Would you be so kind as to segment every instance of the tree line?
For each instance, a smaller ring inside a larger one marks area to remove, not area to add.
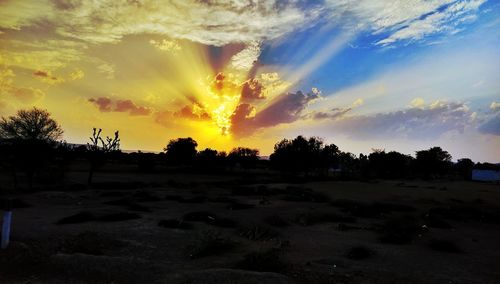
[[[259,150],[242,147],[234,148],[228,153],[208,148],[199,151],[197,142],[189,137],[170,140],[161,153],[125,153],[121,151],[119,134],[117,130],[112,137],[103,136],[102,129],[94,128],[86,145],[71,145],[60,141],[63,131],[60,125],[53,119],[48,111],[35,108],[28,110],[19,110],[17,114],[0,120],[0,165],[5,172],[10,172],[16,187],[21,173],[31,189],[35,176],[39,181],[48,180],[62,180],[71,162],[78,159],[88,161],[88,184],[92,183],[95,172],[100,170],[106,163],[118,163],[135,164],[140,172],[151,172],[160,166],[188,170],[200,170],[205,172],[259,169],[264,169],[285,175],[307,177],[335,177],[357,179],[385,178],[389,179],[410,178],[435,178],[449,177],[470,179],[473,167],[487,167],[496,165],[475,164],[471,159],[465,158],[453,163],[451,155],[439,147],[434,147],[416,152],[415,157],[394,151],[387,152],[383,149],[373,149],[372,153],[355,155],[351,153],[342,151],[334,144],[325,144],[321,138],[299,136],[293,139],[284,139],[276,143],[273,151],[268,160],[259,159]]]

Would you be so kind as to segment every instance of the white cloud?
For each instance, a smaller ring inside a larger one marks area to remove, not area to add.
[[[141,1],[118,0],[96,1],[74,0],[54,0],[51,4],[44,1],[1,1],[0,6],[0,27],[16,29],[42,22],[54,24],[57,34],[95,43],[117,42],[127,35],[146,33],[153,34],[161,34],[173,39],[185,39],[204,44],[219,46],[231,43],[249,43],[256,41],[274,40],[293,31],[310,27],[325,19],[329,20],[333,25],[346,27],[351,30],[368,30],[375,34],[388,34],[377,43],[385,46],[401,40],[417,40],[429,35],[445,31],[452,33],[459,30],[456,26],[464,21],[474,20],[476,11],[485,0],[327,0],[323,3],[291,0],[238,1],[232,0],[203,1],[189,0],[173,0],[166,3],[151,0]]]
[[[500,109],[500,103],[498,102],[492,102],[490,105],[490,109],[494,111],[497,111],[495,110]]]
[[[238,70],[246,71],[250,70],[253,66],[255,61],[257,60],[259,56],[261,51],[260,44],[258,41],[253,41],[244,49],[238,53],[231,57],[231,66]]]
[[[150,40],[150,44],[163,51],[175,53],[181,50],[181,47],[176,40],[168,40],[164,39],[160,41],[152,40]]]
[[[332,10],[332,20],[346,21],[351,29],[370,30],[375,34],[387,34],[387,36],[376,43],[379,45],[389,45],[402,40],[419,40],[429,35],[446,31],[453,33],[458,31],[456,25],[464,21],[469,21],[474,20],[474,14],[482,3],[487,0],[437,0],[433,1],[419,0],[360,0],[356,1],[348,0],[327,0],[326,2]]]
[[[102,64],[97,67],[99,73],[105,74],[107,79],[114,79],[115,75],[115,70],[113,65],[106,63]]]

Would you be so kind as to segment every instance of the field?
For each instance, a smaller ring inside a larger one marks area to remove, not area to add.
[[[500,283],[500,190],[499,185],[459,181],[410,181],[382,180],[366,182],[352,181],[327,181],[286,183],[267,175],[242,171],[221,175],[175,173],[141,174],[129,172],[102,172],[97,174],[91,189],[77,185],[85,182],[86,172],[74,170],[67,175],[68,184],[63,187],[29,193],[4,193],[0,198],[14,198],[12,241],[8,249],[0,252],[0,283],[304,283]]]

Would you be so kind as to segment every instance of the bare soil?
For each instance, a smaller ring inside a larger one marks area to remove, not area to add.
[[[20,206],[13,210],[12,241],[8,249],[0,252],[0,283],[304,283],[500,283],[500,189],[499,185],[458,181],[377,181],[373,182],[337,181],[310,182],[299,184],[275,183],[251,178],[242,180],[241,173],[227,175],[148,174],[109,172],[97,174],[92,189],[83,186],[30,193],[4,193],[0,198],[15,198]],[[86,172],[74,171],[66,178],[73,183],[84,182]]]

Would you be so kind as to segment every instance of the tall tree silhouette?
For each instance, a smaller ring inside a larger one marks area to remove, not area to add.
[[[431,149],[418,151],[416,153],[416,162],[417,170],[426,177],[430,177],[436,175],[443,175],[447,173],[451,167],[451,162],[452,156],[448,152],[443,150],[439,147],[432,147]]]

